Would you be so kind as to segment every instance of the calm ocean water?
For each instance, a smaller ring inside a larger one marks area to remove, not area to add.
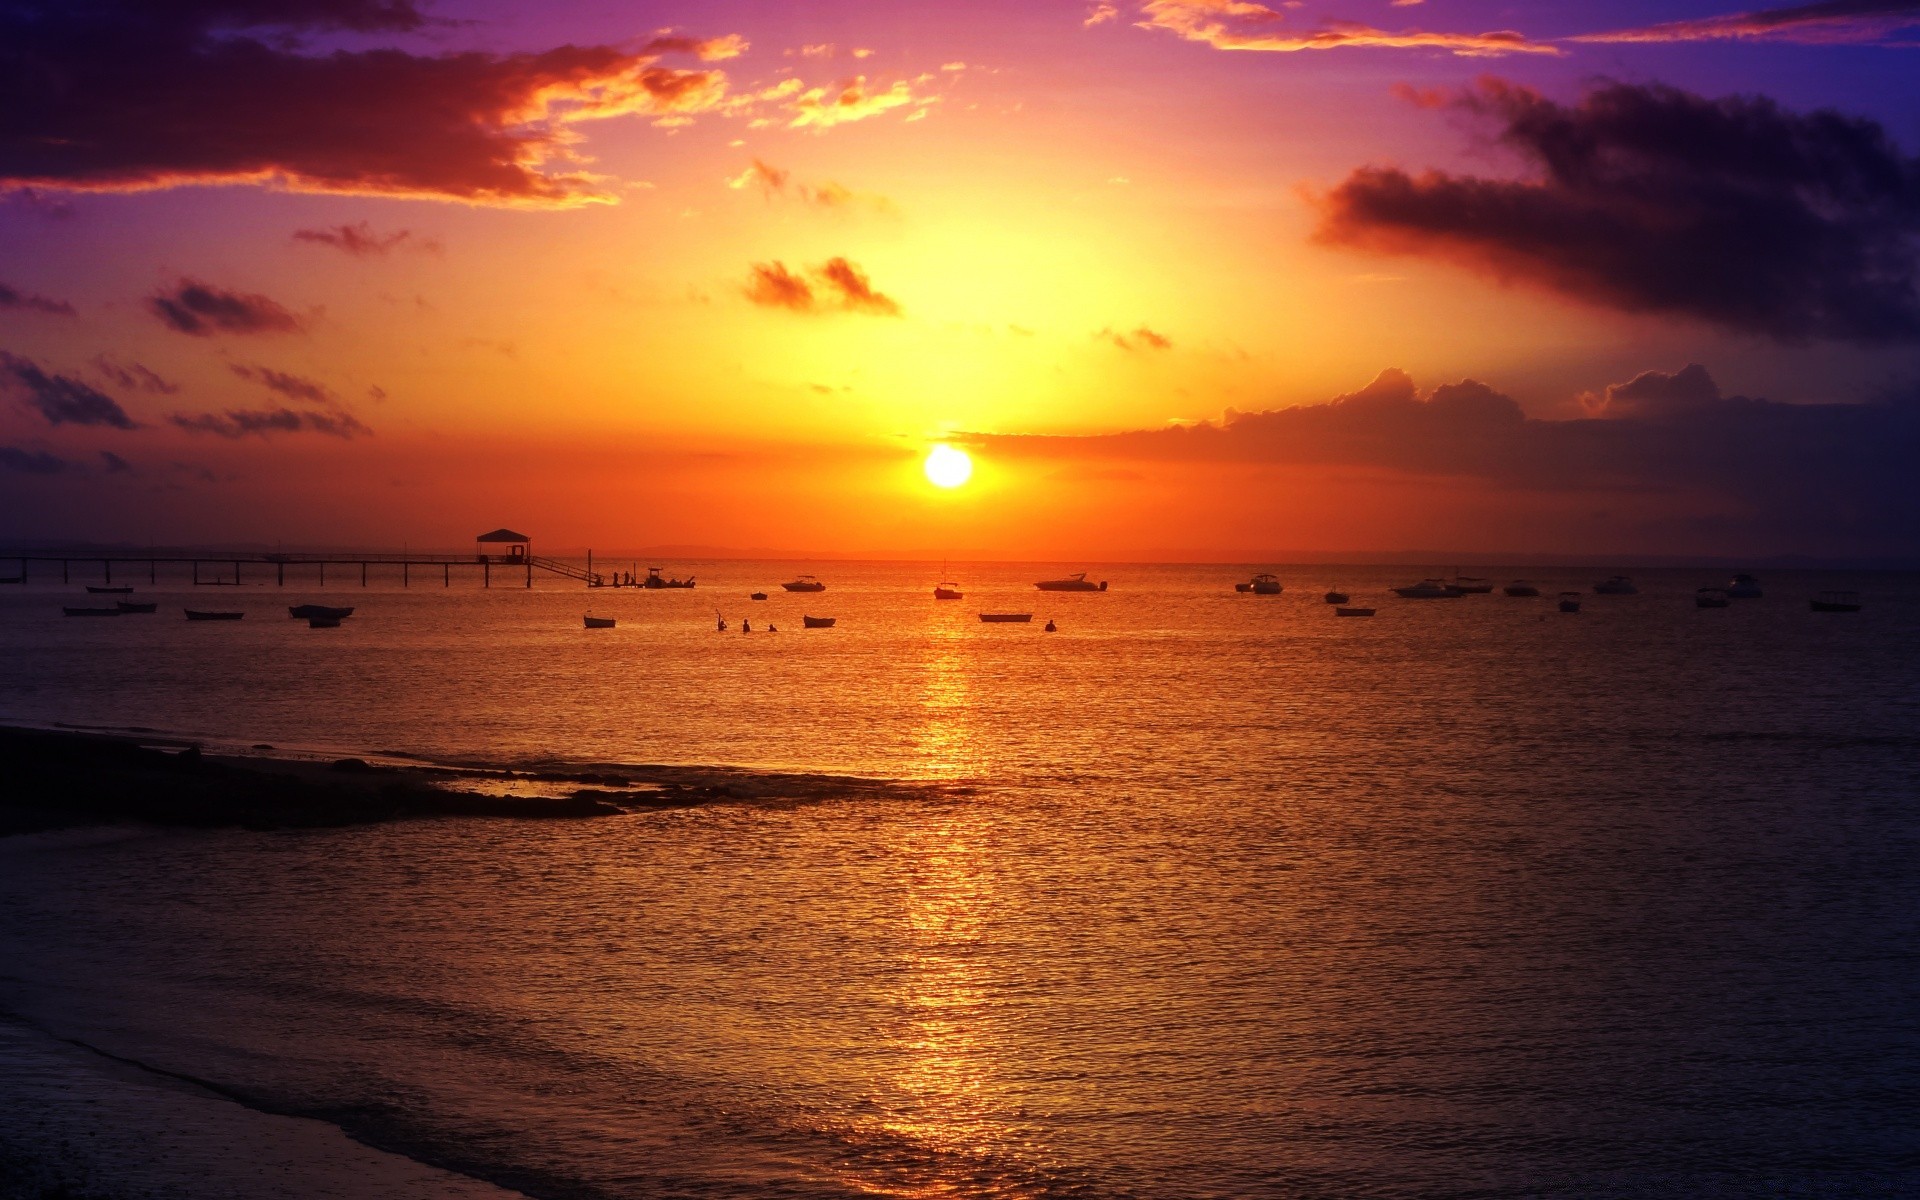
[[[967,1197],[1892,1196],[1920,1189],[1920,578],[1774,573],[1765,599],[1701,612],[1690,597],[1717,572],[1640,571],[1638,597],[1590,597],[1577,617],[1498,595],[1419,603],[1382,594],[1418,569],[1290,568],[1281,598],[1234,595],[1235,568],[1110,566],[1106,595],[1039,595],[1037,566],[953,567],[968,599],[936,605],[927,566],[820,564],[826,595],[781,594],[795,564],[708,563],[693,593],[454,587],[149,589],[163,614],[82,622],[57,615],[66,588],[0,588],[0,719],[159,729],[228,741],[493,762],[690,763],[862,775],[923,783],[878,797],[678,811],[582,823],[450,821],[301,833],[137,833],[0,843],[0,1007],[117,1053],[217,1083],[267,1109],[321,1116],[374,1143],[549,1197]],[[310,631],[279,606],[333,598],[361,609],[341,630]],[[1318,596],[1332,582],[1381,609],[1373,620],[1337,620]],[[1863,614],[1812,615],[1806,596],[1831,587],[1864,592]],[[247,608],[238,625],[187,624],[182,605]],[[1550,596],[1609,572],[1528,571]],[[1033,626],[982,626],[980,610],[1033,610]],[[833,631],[802,631],[803,612],[840,618]],[[587,607],[620,628],[581,630]]]

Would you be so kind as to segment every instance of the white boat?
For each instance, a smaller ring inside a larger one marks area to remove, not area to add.
[[[1042,591],[1071,592],[1103,592],[1107,590],[1108,584],[1104,581],[1096,584],[1088,580],[1085,572],[1079,572],[1061,579],[1038,581],[1035,586]]]
[[[1417,584],[1390,589],[1403,598],[1424,599],[1456,598],[1464,594],[1460,589],[1439,579],[1429,578]]]
[[[1256,574],[1251,581],[1251,589],[1254,594],[1261,595],[1278,595],[1283,593],[1283,587],[1277,577],[1271,574]]]
[[[1604,581],[1595,584],[1593,588],[1594,594],[1607,595],[1631,595],[1638,594],[1638,590],[1627,577],[1620,575],[1615,575]]]
[[[826,585],[810,575],[801,575],[796,580],[782,584],[783,589],[789,592],[804,593],[817,593],[826,591]]]
[[[1540,589],[1529,581],[1517,579],[1506,585],[1503,590],[1505,595],[1509,597],[1536,597],[1541,594]]]

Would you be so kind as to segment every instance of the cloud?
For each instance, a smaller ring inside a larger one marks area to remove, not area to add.
[[[646,56],[673,54],[690,54],[705,62],[723,61],[740,57],[751,47],[741,35],[731,34],[720,37],[703,39],[671,34],[661,34],[642,47],[640,54]]]
[[[900,305],[890,297],[875,290],[866,274],[844,257],[835,257],[808,270],[804,277],[792,271],[779,261],[752,264],[748,283],[742,291],[752,303],[766,307],[784,308],[794,312],[811,313],[838,310],[888,316],[900,316]]]
[[[123,389],[161,395],[178,394],[179,386],[139,363],[123,364],[105,354],[99,354],[90,361],[102,377]]]
[[[78,315],[71,303],[49,299],[43,296],[25,294],[5,284],[0,284],[0,311],[12,310],[34,312],[48,315],[71,316]]]
[[[728,188],[740,190],[755,186],[765,194],[784,194],[791,179],[791,171],[772,167],[756,157],[741,174],[728,180]]]
[[[883,213],[896,212],[891,201],[883,196],[856,192],[836,182],[828,181],[815,185],[794,183],[791,170],[774,167],[755,157],[740,174],[727,180],[727,186],[733,190],[758,189],[764,198],[792,198],[821,209],[843,211],[864,207]]]
[[[1472,378],[1423,393],[1405,372],[1389,368],[1363,389],[1322,403],[1255,413],[1228,411],[1223,422],[1094,436],[968,435],[966,439],[992,455],[1064,462],[1242,463],[1256,466],[1382,469],[1429,480],[1464,479],[1516,493],[1630,495],[1658,506],[1675,526],[1697,531],[1713,529],[1746,541],[1829,553],[1909,553],[1920,540],[1920,491],[1911,487],[1911,465],[1920,455],[1920,392],[1872,404],[1790,404],[1722,394],[1703,368],[1692,366],[1673,373],[1651,372],[1606,389],[1605,415],[1563,420],[1529,419],[1514,399]]]
[[[803,90],[785,102],[784,107],[791,115],[787,123],[790,128],[810,128],[821,130],[874,117],[896,109],[912,106],[923,106],[938,102],[939,96],[916,96],[910,83],[903,80],[895,82],[884,91],[875,91],[865,76],[857,76],[834,85]]]
[[[298,229],[291,235],[295,240],[334,248],[357,257],[384,256],[406,244],[437,254],[441,248],[438,242],[429,239],[416,239],[411,230],[403,229],[385,234],[376,233],[366,221],[314,229]]]
[[[1313,31],[1295,33],[1281,30],[1287,18],[1273,8],[1243,0],[1150,0],[1140,6],[1140,28],[1168,30],[1183,39],[1225,50],[1287,52],[1361,47],[1444,50],[1462,57],[1490,57],[1521,53],[1553,56],[1562,53],[1556,46],[1532,41],[1519,32],[1505,30],[1471,34],[1412,31],[1391,32],[1353,21],[1325,20]],[[1090,17],[1085,24],[1099,23]]]
[[[1119,349],[1125,351],[1150,350],[1163,351],[1172,349],[1173,344],[1171,339],[1143,325],[1129,333],[1117,332],[1110,328],[1104,328],[1095,336],[1109,342]]]
[[[265,367],[240,364],[229,364],[229,369],[240,378],[256,382],[290,400],[312,404],[337,404],[336,398],[329,388],[318,382]]]
[[[32,361],[0,350],[0,382],[24,396],[25,403],[52,425],[106,426],[126,430],[136,429],[136,423],[114,399],[82,381],[66,376],[46,372]]]
[[[1880,41],[1900,31],[1920,26],[1920,3],[1915,0],[1830,0],[1826,2],[1744,12],[1705,18],[1678,20],[1616,31],[1576,36],[1573,41],[1605,43],[1650,43],[1769,38],[1806,43],[1852,43]]]
[[[173,424],[190,433],[207,433],[234,440],[252,436],[264,437],[276,433],[312,433],[344,439],[372,435],[372,430],[350,414],[338,411],[296,410],[280,408],[271,410],[228,410],[221,414],[173,414],[168,418]]]
[[[712,60],[745,49],[739,39],[657,39],[654,51],[568,45],[537,52],[419,54],[400,49],[328,50],[308,46],[314,35],[411,33],[427,23],[412,0],[191,0],[89,0],[0,7],[0,39],[9,65],[0,75],[0,183],[63,190],[128,191],[241,181],[303,191],[457,200],[476,204],[563,207],[618,198],[574,150],[577,122],[635,114],[659,117],[708,111],[725,98],[727,77],[716,69],[679,70],[657,64],[657,54],[687,51]]]
[[[1321,199],[1320,241],[1384,253],[1442,258],[1495,278],[1537,285],[1589,303],[1634,313],[1681,315],[1787,343],[1816,339],[1887,343],[1920,340],[1920,160],[1905,157],[1878,123],[1833,112],[1792,113],[1763,97],[1706,98],[1671,87],[1603,82],[1567,106],[1524,87],[1487,77],[1461,93],[1408,93],[1421,106],[1448,108],[1498,125],[1497,140],[1530,164],[1534,177],[1512,181],[1374,166],[1356,171]]]
[[[103,450],[99,452],[108,474],[131,474],[136,473],[132,465],[122,457],[110,451]]]
[[[216,333],[250,334],[296,332],[302,328],[300,321],[286,309],[266,296],[225,291],[194,280],[183,280],[172,289],[149,298],[148,308],[167,326],[179,332],[195,336],[210,336]]]
[[[1103,24],[1116,21],[1120,15],[1117,7],[1112,3],[1101,1],[1091,4],[1083,21],[1083,27],[1092,27]]]
[[[60,474],[76,469],[78,465],[42,451],[30,451],[11,446],[0,446],[0,472],[34,475],[47,475]]]

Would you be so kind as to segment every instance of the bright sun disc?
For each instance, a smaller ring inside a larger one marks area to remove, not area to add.
[[[972,461],[964,451],[943,444],[934,446],[930,451],[923,465],[926,477],[932,484],[944,488],[954,488],[963,485],[970,479],[973,469]]]

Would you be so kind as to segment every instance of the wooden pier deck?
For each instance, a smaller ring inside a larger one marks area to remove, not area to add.
[[[240,586],[244,580],[243,569],[253,571],[255,582],[270,570],[275,586],[286,586],[290,567],[299,583],[317,573],[318,583],[325,585],[328,567],[358,571],[359,586],[368,586],[371,568],[397,569],[403,586],[410,586],[414,572],[441,573],[444,587],[450,587],[454,568],[478,570],[483,587],[489,587],[496,569],[530,589],[536,572],[577,580],[589,587],[607,586],[604,576],[594,571],[590,552],[586,565],[531,554],[516,555],[334,552],[305,553],[204,551],[161,553],[117,552],[109,553],[0,550],[0,563],[17,562],[18,574],[3,581],[24,584],[49,575],[57,565],[62,583],[92,581],[95,567],[103,584],[114,585],[116,567],[124,584],[144,572],[148,584],[156,583],[161,565],[190,567],[194,586]]]

